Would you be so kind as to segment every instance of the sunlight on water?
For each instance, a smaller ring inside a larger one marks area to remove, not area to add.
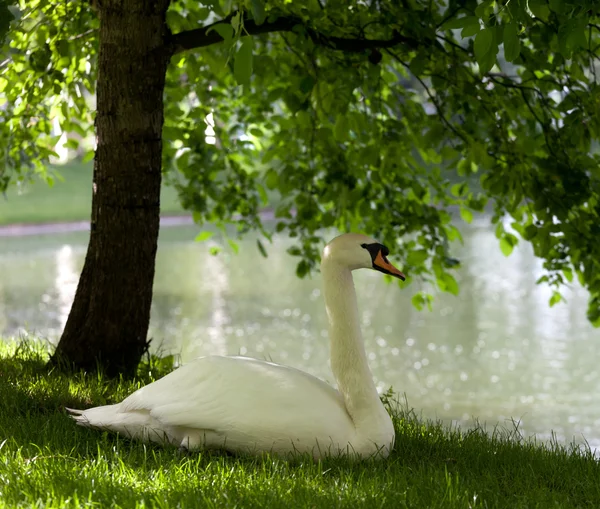
[[[475,418],[493,428],[497,423],[512,428],[511,419],[519,420],[522,432],[549,438],[553,430],[562,441],[587,439],[593,447],[600,447],[600,369],[596,360],[600,352],[600,333],[585,320],[587,293],[574,283],[562,293],[568,301],[549,308],[550,288],[534,284],[543,272],[529,245],[519,245],[508,259],[501,254],[492,228],[482,223],[462,228],[465,244],[454,248],[463,265],[456,275],[462,289],[459,297],[436,295],[433,312],[418,312],[409,304],[413,289],[385,283],[379,273],[359,270],[355,275],[363,333],[369,360],[379,391],[391,386],[424,416],[468,425]],[[295,278],[295,260],[284,253],[292,241],[277,236],[263,259],[251,238],[241,242],[239,256],[226,249],[216,257],[208,254],[208,245],[191,242],[197,232],[192,227],[163,231],[158,254],[150,333],[155,351],[180,354],[183,363],[203,354],[249,355],[291,365],[333,382],[329,367],[327,325],[319,274],[304,280]],[[56,341],[65,323],[85,255],[86,236],[73,234],[32,239],[0,239],[0,335],[18,335],[28,331]]]

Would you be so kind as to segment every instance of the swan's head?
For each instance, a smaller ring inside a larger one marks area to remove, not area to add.
[[[337,237],[327,244],[323,251],[322,264],[327,264],[332,263],[344,266],[351,270],[362,268],[371,268],[405,281],[405,275],[399,270],[391,264],[387,258],[389,254],[389,249],[375,240],[365,235],[360,234],[348,233]]]

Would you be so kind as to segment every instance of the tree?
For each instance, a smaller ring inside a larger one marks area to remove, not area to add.
[[[8,100],[0,130],[0,154],[7,163],[2,172],[3,185],[36,172],[49,179],[42,163],[54,146],[50,119],[57,118],[64,130],[87,132],[92,112],[83,89],[92,91],[97,78],[97,136],[91,242],[73,308],[54,359],[89,370],[99,363],[111,373],[132,373],[145,347],[158,227],[162,127],[162,169],[198,222],[235,223],[240,234],[257,229],[269,238],[258,213],[263,205],[274,204],[278,231],[285,231],[299,240],[289,253],[300,257],[296,272],[301,277],[314,268],[322,241],[319,231],[328,227],[365,230],[393,245],[410,277],[433,281],[441,290],[459,293],[452,271],[460,262],[451,256],[451,243],[461,238],[450,218],[454,207],[466,222],[490,205],[501,249],[508,256],[520,237],[532,243],[547,272],[540,280],[556,288],[550,304],[560,301],[559,286],[576,278],[590,290],[589,320],[600,326],[600,177],[596,145],[600,131],[596,69],[600,39],[597,2],[548,0],[475,1],[387,0],[351,4],[339,0],[296,2],[255,0],[239,2],[163,0],[148,7],[142,0],[98,2],[96,14],[81,4],[35,0],[20,7],[27,14],[10,25],[8,57],[0,71],[0,90]],[[432,296],[419,291],[412,300],[417,307],[429,306]]]

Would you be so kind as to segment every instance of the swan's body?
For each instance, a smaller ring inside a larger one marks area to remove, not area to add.
[[[325,249],[322,262],[326,306],[330,323],[331,363],[339,391],[319,379],[297,369],[251,358],[212,356],[198,358],[161,379],[137,391],[120,403],[86,410],[70,410],[79,425],[111,430],[132,438],[170,443],[187,448],[223,449],[245,453],[271,452],[280,454],[307,453],[316,458],[330,455],[387,456],[392,448],[395,434],[392,422],[378,396],[367,361],[360,332],[356,299],[351,273],[356,268],[371,267],[403,279],[403,275],[386,260],[387,249],[365,235],[347,234],[334,239]]]

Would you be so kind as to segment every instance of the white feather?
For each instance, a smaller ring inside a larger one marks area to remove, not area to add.
[[[251,358],[214,356],[198,358],[161,379],[136,391],[120,403],[83,410],[69,410],[79,425],[110,430],[135,439],[173,444],[187,448],[225,449],[236,452],[249,453],[271,452],[280,454],[307,453],[317,458],[329,455],[388,456],[394,441],[393,425],[379,398],[369,370],[360,332],[355,294],[350,269],[372,266],[371,254],[360,245],[376,243],[364,235],[346,234],[335,239],[325,249],[322,264],[327,309],[330,321],[330,337],[333,373],[338,383],[339,391],[319,379],[297,369]]]

